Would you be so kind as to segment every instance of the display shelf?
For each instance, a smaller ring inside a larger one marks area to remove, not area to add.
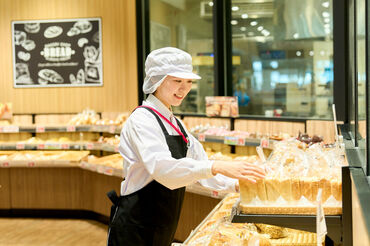
[[[262,223],[274,225],[284,227],[312,232],[316,232],[316,215],[290,215],[268,214],[242,214],[239,208],[240,200],[239,198],[232,208],[231,217],[231,221],[234,223]],[[331,215],[325,217],[327,228],[327,235],[335,242],[339,244],[342,242],[342,215]]]
[[[191,134],[201,142],[208,142],[219,143],[236,146],[258,146],[262,145],[265,148],[272,148],[273,144],[278,140],[265,139],[249,138],[245,138],[226,136],[217,136],[193,133]]]
[[[90,125],[72,126],[74,125],[68,126],[44,126],[40,125],[24,126],[8,125],[10,126],[0,126],[0,133],[14,133],[25,132],[32,133],[55,132],[101,132],[115,134],[120,134],[121,130],[121,126],[109,125]]]
[[[108,166],[96,164],[92,164],[88,162],[84,161],[82,161],[79,166],[83,169],[89,170],[95,172],[103,174],[110,176],[122,177],[123,175],[123,170],[121,169],[116,168]]]
[[[206,188],[202,186],[198,183],[197,183],[190,185],[186,186],[186,191],[200,195],[202,195],[210,197],[222,199],[223,198],[228,194],[228,192],[211,190]]]
[[[16,142],[12,143],[0,143],[0,150],[98,150],[118,153],[118,146],[116,146],[104,143],[88,142],[87,143],[69,142],[64,143],[56,142],[33,143],[32,144],[20,142]]]

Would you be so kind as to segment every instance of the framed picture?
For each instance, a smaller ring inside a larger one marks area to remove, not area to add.
[[[102,55],[101,18],[82,18],[79,19],[43,20],[21,21],[12,21],[13,70],[14,88],[40,87],[70,87],[93,86],[103,86]]]

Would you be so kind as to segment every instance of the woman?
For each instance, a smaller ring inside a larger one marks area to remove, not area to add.
[[[248,180],[252,182],[264,177],[264,171],[258,166],[242,162],[209,161],[201,144],[186,131],[182,123],[172,113],[171,106],[179,106],[190,90],[194,79],[201,79],[198,75],[192,73],[191,56],[187,53],[176,48],[167,47],[153,51],[148,55],[145,65],[146,76],[143,86],[144,93],[149,95],[141,107],[136,108],[126,122],[122,129],[119,150],[124,159],[124,180],[121,185],[121,197],[115,197],[110,194],[110,198],[116,204],[112,208],[110,225],[108,237],[108,245],[171,245],[179,218],[185,190],[185,186],[197,182],[206,187],[234,191],[237,186],[237,179]]]

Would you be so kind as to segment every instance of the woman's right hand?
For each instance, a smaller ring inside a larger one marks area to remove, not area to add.
[[[212,174],[215,175],[218,173],[231,178],[248,181],[255,183],[256,183],[257,180],[265,177],[265,170],[257,165],[249,163],[242,161],[215,161],[212,166]]]

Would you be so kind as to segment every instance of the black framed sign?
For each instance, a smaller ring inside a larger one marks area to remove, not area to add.
[[[13,70],[14,88],[39,87],[62,87],[103,86],[102,53],[101,24],[101,18],[82,18],[80,19],[46,20],[18,21],[12,21]]]

